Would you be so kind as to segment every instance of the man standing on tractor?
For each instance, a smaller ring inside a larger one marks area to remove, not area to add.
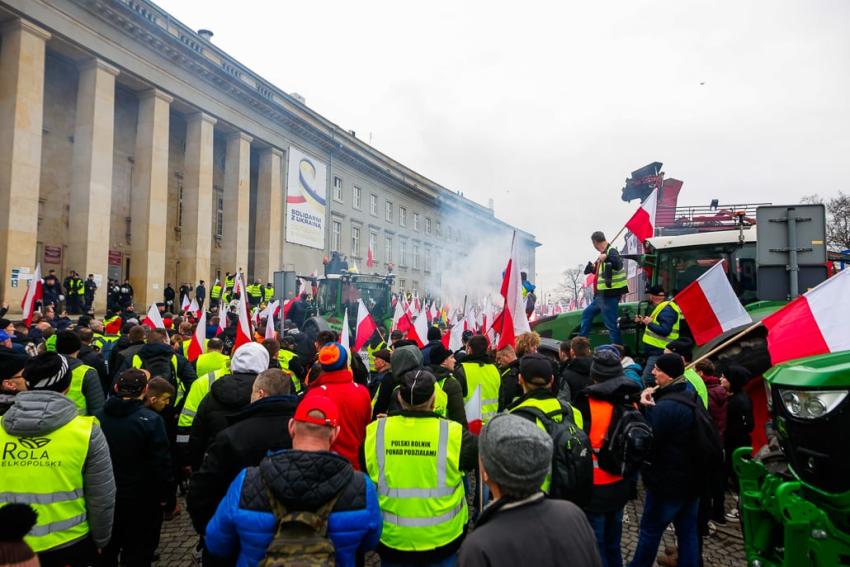
[[[621,296],[628,293],[628,282],[622,258],[617,250],[609,244],[604,234],[600,231],[596,231],[591,236],[591,240],[599,255],[595,262],[588,262],[583,273],[587,274],[596,273],[594,301],[584,309],[579,335],[585,337],[589,336],[591,326],[595,317],[601,312],[603,322],[609,333],[611,344],[622,344],[620,332],[618,325],[618,306]]]
[[[671,342],[679,338],[680,325],[682,317],[681,309],[671,300],[667,300],[665,290],[660,285],[654,285],[647,290],[648,301],[652,310],[648,316],[636,317],[635,322],[645,325],[642,341],[645,354],[647,358],[642,377],[644,384],[650,384],[654,382],[652,372],[656,361],[664,352],[665,347]]]

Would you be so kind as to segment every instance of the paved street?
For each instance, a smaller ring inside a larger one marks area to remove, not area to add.
[[[159,566],[194,566],[192,555],[197,539],[185,510],[185,502],[181,500],[181,505],[184,510],[175,520],[165,523],[159,550],[160,556]],[[740,567],[745,565],[743,540],[738,522],[729,522],[724,526],[718,526],[716,534],[705,539],[704,561],[705,567]],[[622,541],[624,557],[628,560],[634,551],[637,541],[639,520],[642,509],[642,500],[629,502],[625,509],[623,534]],[[674,539],[672,531],[668,530],[664,537],[659,553],[663,552],[665,546],[674,546]],[[368,561],[369,565],[379,565],[377,561]],[[727,510],[732,505],[729,500]]]

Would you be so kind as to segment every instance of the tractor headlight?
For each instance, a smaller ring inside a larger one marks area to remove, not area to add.
[[[805,419],[816,419],[826,415],[837,407],[848,395],[848,390],[780,390],[780,396],[786,409],[793,417]]]

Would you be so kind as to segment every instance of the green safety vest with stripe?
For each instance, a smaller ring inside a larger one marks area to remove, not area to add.
[[[6,433],[0,416],[0,444],[3,448],[2,463],[0,470],[0,507],[10,503],[30,504],[37,513],[37,523],[23,539],[37,554],[84,538],[90,531],[84,494],[84,469],[95,417],[78,416],[52,432],[29,437],[18,437]]]
[[[191,386],[184,405],[178,419],[178,430],[176,438],[177,443],[189,443],[189,432],[196,416],[199,406],[210,390],[214,382],[223,376],[230,374],[229,369],[221,369],[206,374],[205,378],[200,378],[194,381]]]
[[[222,291],[222,287],[221,285],[217,283],[212,286],[210,294],[211,299],[218,299],[221,297]]]
[[[628,281],[625,266],[619,270],[611,270],[611,281],[610,285],[606,284],[604,271],[606,266],[609,266],[604,262],[599,262],[596,267],[596,286],[598,291],[613,290],[620,289],[628,287]],[[607,254],[611,248],[609,244],[604,253]]]
[[[256,284],[251,284],[246,287],[247,295],[252,298],[261,299],[263,296],[263,294],[261,286]]]
[[[579,428],[583,428],[583,419],[579,410],[569,404],[563,404],[558,398],[554,397],[548,398],[528,398],[509,410],[512,413],[522,407],[531,407],[539,409],[546,414],[559,411],[566,405],[571,409],[575,425]],[[541,490],[548,493],[551,483],[551,469],[541,485]],[[538,419],[536,423],[539,428],[545,432],[546,430],[543,424]],[[553,416],[553,420],[560,423],[562,418]]]
[[[500,373],[495,365],[491,364],[480,364],[477,362],[463,362],[461,365],[465,373],[467,384],[467,394],[464,399],[465,404],[469,401],[474,394],[477,387],[481,385],[481,397],[482,425],[487,423],[498,411],[499,393],[501,381]]]
[[[653,332],[648,325],[644,331],[642,342],[650,346],[658,348],[663,350],[670,342],[679,338],[680,334],[680,324],[682,317],[682,312],[675,302],[671,300],[666,300],[658,304],[652,312],[650,316],[652,320],[651,324],[659,324],[658,318],[663,310],[669,305],[676,312],[676,320],[670,332],[666,337]]]
[[[291,381],[295,394],[300,394],[303,388],[300,379],[290,370],[290,362],[298,355],[291,351],[283,349],[278,350],[278,359],[281,369],[291,373]]]
[[[380,341],[375,347],[373,347],[367,343],[366,348],[368,356],[369,364],[369,372],[376,372],[377,370],[375,366],[375,354],[386,346],[384,342]]]
[[[71,384],[65,396],[72,401],[77,406],[78,414],[82,416],[87,415],[87,402],[82,390],[85,375],[90,370],[95,370],[91,367],[84,364],[80,364],[71,371]]]
[[[398,415],[380,419],[368,425],[364,445],[364,453],[368,475],[376,485],[379,503],[383,517],[383,527],[380,542],[387,547],[403,551],[426,551],[446,545],[460,537],[468,520],[468,511],[459,463],[463,430],[459,423],[435,417],[410,417]]]

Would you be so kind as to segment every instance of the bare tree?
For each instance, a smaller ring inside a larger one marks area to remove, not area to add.
[[[555,290],[555,294],[559,299],[563,299],[567,301],[578,298],[584,278],[584,266],[579,265],[565,269],[562,273],[562,278]]]
[[[801,198],[802,203],[817,204],[825,204],[826,208],[827,223],[826,230],[828,247],[833,250],[838,251],[850,249],[850,195],[844,193],[840,190],[838,195],[825,200],[817,194],[805,196]]]

